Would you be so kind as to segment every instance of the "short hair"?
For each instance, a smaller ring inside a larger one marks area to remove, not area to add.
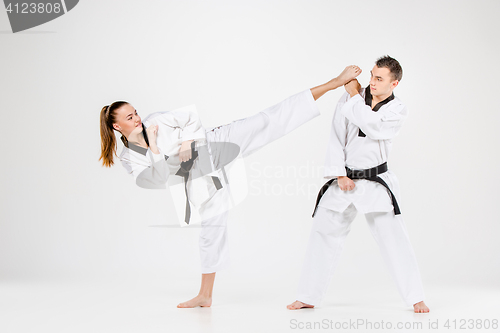
[[[403,71],[401,66],[397,60],[387,55],[380,57],[375,63],[377,67],[382,68],[384,67],[389,69],[391,74],[392,74],[393,80],[396,80],[401,81],[402,77]]]

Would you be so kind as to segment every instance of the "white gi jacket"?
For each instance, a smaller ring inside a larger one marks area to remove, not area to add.
[[[164,189],[170,176],[176,174],[180,168],[179,151],[182,142],[194,139],[197,148],[207,145],[206,130],[201,124],[194,105],[167,112],[158,112],[149,115],[143,119],[143,123],[146,128],[152,125],[158,125],[157,144],[159,154],[153,153],[150,148],[146,149],[132,145],[124,147],[119,157],[127,172],[133,176],[138,186],[149,189]],[[209,171],[205,168],[203,177],[188,177],[187,188],[189,201],[196,206],[199,206],[213,196],[216,190],[212,176],[223,179],[221,171],[213,168],[208,152],[204,154],[200,151],[199,156],[194,160],[193,169],[198,169],[200,164],[209,165]],[[176,186],[176,192],[175,199],[180,199],[175,202],[179,218],[184,214],[184,208],[183,200],[185,200],[183,178],[176,176],[174,182],[182,186]],[[199,218],[193,210],[195,220]],[[224,211],[228,207],[222,207]],[[170,186],[171,190],[175,187]]]
[[[157,146],[160,153],[158,154],[153,153],[150,148],[146,149],[140,147],[133,149],[125,146],[119,157],[123,165],[129,174],[133,175],[137,185],[144,188],[155,189],[166,188],[165,184],[172,170],[176,172],[180,168],[179,151],[182,142],[190,140],[194,140],[198,143],[205,144],[206,140],[205,130],[202,126],[197,114],[195,106],[191,105],[174,111],[153,113],[143,119],[143,123],[146,128],[152,125],[158,125],[157,142]]]
[[[351,169],[368,169],[379,165],[387,161],[392,145],[392,140],[399,132],[404,120],[408,115],[408,108],[396,97],[392,96],[378,104],[374,109],[380,108],[376,112],[371,109],[371,105],[367,105],[365,99],[371,100],[371,94],[368,86],[358,94],[351,98],[347,92],[342,96],[337,105],[333,120],[326,157],[324,178],[329,179],[346,176],[345,166]],[[341,191],[335,180],[321,199],[319,206],[340,212],[344,211],[352,202],[360,213],[376,212],[387,212],[393,210],[393,206],[390,195],[386,188],[380,184],[366,179],[354,180],[356,187],[350,191]],[[396,176],[391,172],[389,164],[389,170],[379,175],[388,185],[400,203],[400,195],[399,186]]]

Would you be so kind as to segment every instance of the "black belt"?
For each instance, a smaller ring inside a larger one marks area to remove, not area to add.
[[[192,155],[190,160],[181,163],[180,168],[175,175],[180,176],[184,178],[185,191],[186,199],[185,221],[188,225],[189,223],[191,212],[188,195],[187,186],[188,179],[189,177],[189,173],[193,165],[194,161],[198,156],[198,153],[195,149],[195,140],[191,144],[191,151]],[[213,182],[217,190],[223,187],[218,177],[211,176]]]
[[[351,179],[365,179],[377,182],[384,186],[389,192],[391,196],[393,206],[395,215],[401,214],[399,207],[397,203],[396,198],[385,181],[377,175],[388,171],[387,162],[385,162],[380,165],[373,168],[361,170],[353,170],[347,167],[346,166],[347,177]],[[317,210],[318,205],[322,197],[332,183],[337,178],[334,178],[325,183],[319,192],[316,202],[314,211],[311,217],[314,217]]]

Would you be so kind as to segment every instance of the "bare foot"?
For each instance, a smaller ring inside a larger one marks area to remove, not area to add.
[[[343,85],[349,82],[359,75],[362,71],[358,66],[352,65],[351,66],[347,66],[343,71],[337,78],[338,82]]]
[[[314,305],[310,305],[305,303],[303,303],[299,301],[296,301],[291,304],[287,305],[287,309],[291,310],[295,310],[303,308],[314,308]]]
[[[181,303],[176,306],[179,308],[192,308],[200,306],[201,307],[210,307],[212,302],[212,298],[199,295],[188,301]]]
[[[425,305],[424,301],[422,301],[413,305],[414,307],[414,312],[417,313],[426,313],[430,311],[428,307]]]

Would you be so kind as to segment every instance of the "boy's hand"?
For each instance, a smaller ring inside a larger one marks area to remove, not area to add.
[[[344,85],[346,90],[350,95],[352,97],[359,93],[359,90],[362,88],[357,80],[358,79],[352,79],[351,81]]]
[[[338,184],[339,188],[343,191],[349,191],[355,188],[355,183],[351,179],[346,176],[341,176],[339,177],[338,178]]]

